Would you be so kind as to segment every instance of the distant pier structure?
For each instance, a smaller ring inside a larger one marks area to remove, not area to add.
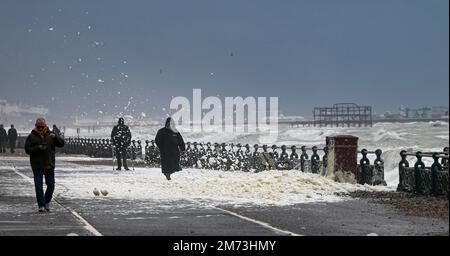
[[[372,106],[360,106],[354,103],[338,103],[333,105],[333,107],[315,107],[313,113],[314,120],[313,123],[314,126],[318,125],[320,127],[324,126],[349,127],[354,126],[363,127],[372,127],[373,123],[372,118]]]

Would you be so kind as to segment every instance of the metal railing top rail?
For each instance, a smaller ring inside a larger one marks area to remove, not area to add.
[[[364,148],[362,150],[358,150],[357,152],[362,154],[366,153],[364,154],[375,154],[380,153],[381,155],[382,151],[381,149],[377,149],[374,151],[368,150]]]
[[[442,158],[447,159],[449,158],[449,154],[448,150],[445,150],[441,152],[424,152],[420,151],[414,152],[409,152],[405,150],[402,150],[400,153],[401,156],[408,156],[425,157]]]
[[[245,148],[249,147],[250,148],[256,148],[260,149],[261,148],[274,149],[278,149],[284,147],[286,147],[286,149],[291,149],[293,148],[303,150],[323,150],[323,148],[320,148],[316,146],[310,147],[309,147],[302,145],[282,145],[280,146],[275,144],[271,145],[267,144],[253,144],[229,143],[221,143],[201,142],[194,142],[188,141],[184,143],[188,145],[213,146],[229,146]],[[153,140],[151,141],[145,141],[148,142],[154,142]]]
[[[250,145],[252,144],[230,143],[220,143],[188,141],[184,143],[188,146],[203,146],[232,148],[236,148],[240,149],[244,148],[262,149],[283,149],[305,151],[328,151],[328,146],[320,147],[316,146],[292,145],[282,145],[280,146],[275,144],[271,145],[267,144],[256,144]],[[106,138],[96,138],[74,137],[67,137],[65,138],[73,141],[90,142],[106,142],[110,144],[111,140]],[[373,154],[382,153],[381,149],[372,150],[368,150],[364,148],[365,149],[357,150],[358,153],[364,154]],[[147,144],[156,142],[153,140],[145,140],[146,145]],[[142,140],[132,140],[139,143]]]

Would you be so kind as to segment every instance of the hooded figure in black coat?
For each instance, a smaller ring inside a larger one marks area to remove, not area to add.
[[[182,169],[180,165],[180,151],[184,152],[186,150],[184,141],[181,135],[176,128],[174,120],[170,117],[166,119],[165,127],[159,130],[155,138],[155,141],[159,149],[161,156],[161,164],[162,172],[166,177],[169,181],[171,179],[170,176],[173,173],[177,171],[181,171]]]
[[[127,165],[127,150],[128,148],[131,144],[131,140],[132,136],[129,127],[125,125],[124,120],[123,118],[119,118],[118,123],[118,125],[114,126],[112,131],[111,134],[112,143],[115,149],[115,153],[117,160],[117,162],[118,166],[116,170],[121,170],[122,165],[122,161],[123,159],[123,163],[125,170],[129,170],[128,166]]]

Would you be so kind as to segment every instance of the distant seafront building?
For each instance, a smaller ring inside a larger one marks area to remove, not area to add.
[[[407,109],[407,118],[432,118],[432,109],[428,107],[423,107],[425,108],[413,109]]]
[[[45,117],[49,114],[48,108],[41,106],[32,106],[21,104],[12,104],[7,102],[6,100],[0,99],[0,123],[7,124],[22,124],[34,122],[37,116]]]
[[[449,115],[449,111],[448,107],[441,106],[435,107],[427,107],[417,108],[415,109],[402,106],[400,106],[400,113],[399,113],[402,118],[439,118],[448,117]]]
[[[438,118],[444,117],[448,117],[449,115],[449,109],[448,107],[438,106],[436,107],[432,107],[432,116]]]

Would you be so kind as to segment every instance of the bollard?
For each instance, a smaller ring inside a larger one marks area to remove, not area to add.
[[[439,154],[437,153],[433,153],[433,158],[434,162],[431,167],[432,177],[432,194],[436,196],[438,196],[443,195],[448,197],[449,187],[449,178],[448,167],[446,171],[441,164],[439,162]]]
[[[282,151],[280,155],[280,160],[283,161],[288,161],[289,157],[286,151],[287,149],[286,145],[282,145],[281,148]]]
[[[415,194],[427,196],[431,194],[432,192],[432,175],[431,170],[430,168],[426,168],[425,165],[422,160],[422,154],[419,150],[416,154],[416,156],[417,160],[414,166],[415,172],[415,191],[414,189]]]
[[[382,150],[380,149],[375,150],[376,158],[374,162],[374,174],[372,182],[372,185],[382,185],[387,186],[387,184],[384,177],[384,161],[382,158],[381,160]]]
[[[326,145],[323,149],[324,153],[324,155],[322,159],[322,169],[321,174],[324,175],[325,173],[326,167],[327,169],[328,159],[328,148]]]
[[[403,150],[400,152],[401,160],[399,163],[399,183],[397,187],[397,191],[408,192],[412,192],[414,191],[415,183],[415,179],[414,168],[410,168],[409,166],[409,162],[406,160],[407,156],[406,152],[407,151]]]
[[[308,168],[307,161],[309,157],[306,151],[306,146],[302,146],[301,148],[302,154],[300,156],[300,163],[301,171],[304,172],[310,172],[310,168]]]
[[[368,152],[367,149],[363,149],[361,150],[362,158],[360,161],[360,165],[358,169],[357,176],[356,176],[358,184],[369,184],[371,179],[372,175],[373,168],[371,168],[369,159],[367,157]]]
[[[318,154],[317,155],[317,150],[318,150],[316,146],[313,146],[312,149],[313,153],[311,157],[311,169],[312,173],[319,173],[320,169],[320,158]]]

